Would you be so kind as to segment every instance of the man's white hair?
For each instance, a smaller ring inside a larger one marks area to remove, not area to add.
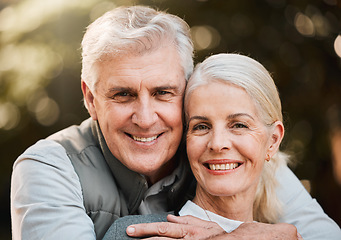
[[[119,7],[107,12],[88,26],[82,42],[82,71],[81,78],[87,85],[91,91],[95,91],[98,78],[97,63],[106,58],[110,59],[129,54],[137,54],[141,55],[157,49],[165,45],[173,44],[178,53],[186,80],[189,78],[193,70],[193,44],[190,35],[190,29],[187,23],[179,17],[162,11],[158,11],[152,8],[143,6],[131,6],[129,7]]]

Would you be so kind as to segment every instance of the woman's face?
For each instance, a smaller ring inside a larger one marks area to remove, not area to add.
[[[254,102],[244,89],[227,83],[217,82],[211,82],[210,84],[201,86],[194,90],[190,96],[187,110],[188,116],[187,150],[188,156],[192,170],[198,182],[198,186],[211,195],[216,196],[234,196],[241,193],[254,192],[257,186],[263,167],[266,158],[271,149],[274,140],[270,131],[259,118],[257,109]]]

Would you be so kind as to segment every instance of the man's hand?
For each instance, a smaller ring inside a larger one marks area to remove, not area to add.
[[[294,225],[283,223],[273,224],[269,224],[253,222],[251,223],[243,223],[236,229],[227,236],[231,237],[233,238],[221,238],[224,239],[241,239],[245,240],[252,239],[266,239],[270,240],[270,239],[293,240],[304,240],[297,231],[296,227]]]
[[[244,223],[231,233],[226,233],[218,224],[199,219],[192,216],[187,216],[177,217],[172,215],[168,215],[167,220],[170,222],[147,223],[132,225],[127,228],[127,235],[134,237],[152,237],[148,239],[152,239],[176,239],[191,239],[199,240],[212,239],[216,240],[253,239],[267,239],[298,240],[302,239],[298,233],[296,227],[292,225],[283,223],[277,224],[251,223]]]
[[[208,222],[192,216],[187,216],[177,217],[173,215],[168,215],[167,218],[168,222],[146,223],[138,224],[129,226],[126,231],[129,236],[136,237],[142,237],[153,236],[147,239],[160,239],[160,235],[163,239],[193,239],[198,240],[211,239],[215,239],[214,237],[226,233],[219,225],[213,222]]]

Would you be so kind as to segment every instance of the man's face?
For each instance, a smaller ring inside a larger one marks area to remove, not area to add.
[[[170,45],[145,54],[141,56],[129,55],[100,62],[98,66],[98,82],[95,94],[91,92],[83,82],[82,88],[91,117],[98,121],[107,144],[112,154],[131,170],[147,176],[152,184],[174,169],[169,166],[172,158],[175,154],[180,143],[183,131],[182,124],[182,102],[186,82],[179,57],[174,47]]]

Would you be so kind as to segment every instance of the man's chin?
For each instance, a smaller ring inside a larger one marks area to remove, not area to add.
[[[153,184],[163,178],[170,174],[174,169],[174,164],[171,163],[172,159],[171,161],[156,162],[152,165],[149,158],[149,161],[147,160],[135,162],[139,164],[135,168],[127,166],[129,167],[127,168],[133,169],[132,170],[141,174],[145,176],[148,181],[152,184]],[[136,158],[134,159],[138,159],[140,158]],[[155,158],[152,159],[156,159],[156,156]]]

